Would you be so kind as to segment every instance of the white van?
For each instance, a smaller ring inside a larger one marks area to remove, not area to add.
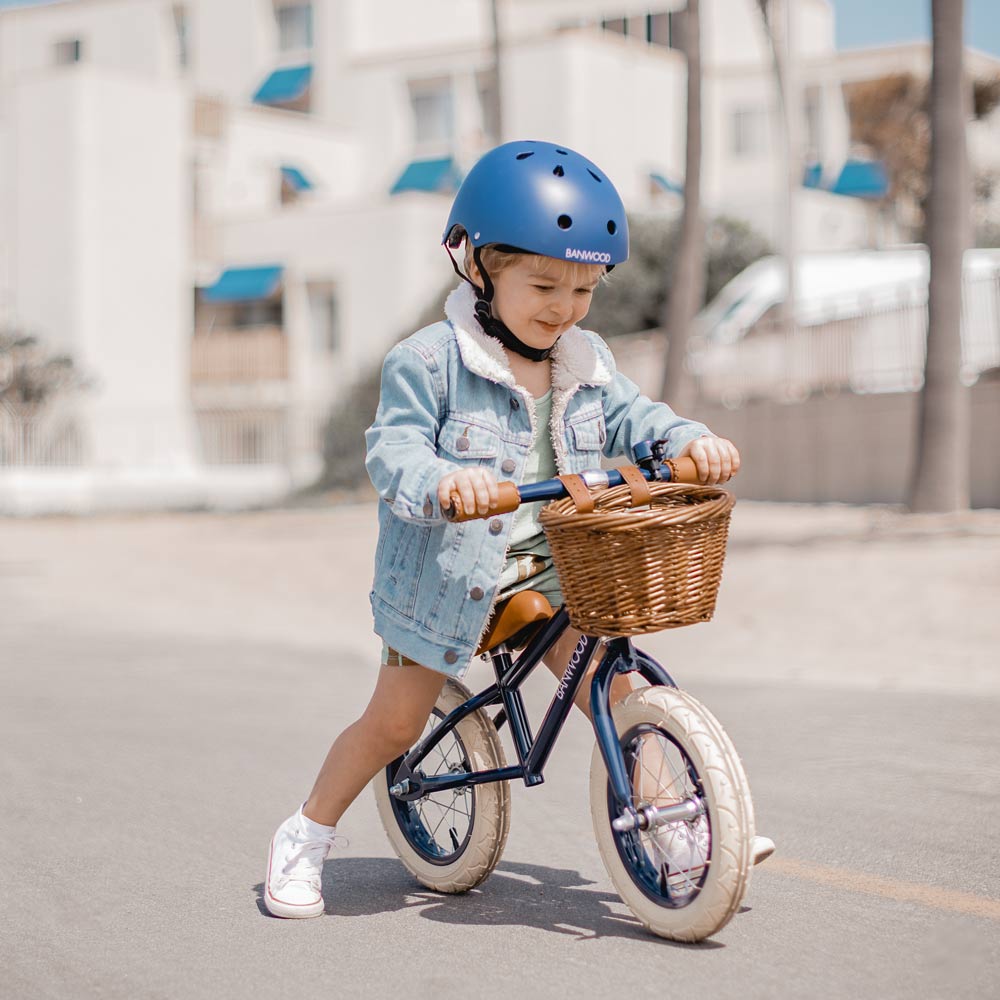
[[[778,314],[786,293],[786,274],[781,257],[763,257],[731,280],[698,316],[687,362],[704,395],[734,406],[751,397],[797,400],[819,391],[887,392],[916,390],[922,384],[926,344],[929,255],[924,245],[891,250],[804,254],[799,257],[794,327],[786,329]],[[971,385],[983,371],[1000,367],[1000,250],[968,250],[964,258],[962,336],[963,344],[962,379]]]

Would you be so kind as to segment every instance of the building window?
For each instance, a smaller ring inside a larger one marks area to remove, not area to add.
[[[623,35],[628,35],[628,19],[623,17],[617,18],[608,18],[602,19],[601,26],[606,31]]]
[[[638,15],[627,18],[626,33],[628,37],[633,38],[641,42],[646,40],[647,15]]]
[[[306,64],[299,66],[283,67],[272,72],[256,90],[252,99],[255,103],[282,109],[308,113],[311,106],[311,93],[312,65]]]
[[[279,35],[279,47],[281,51],[298,51],[311,49],[313,44],[313,10],[311,2],[288,2],[277,5],[276,12]]]
[[[683,25],[684,11],[671,11],[649,14],[646,18],[646,39],[650,44],[682,51],[684,50]]]
[[[731,119],[731,150],[733,155],[739,157],[751,157],[763,154],[767,148],[767,112],[761,108],[743,108],[733,111]]]
[[[231,319],[229,329],[250,329],[264,327],[279,329],[283,327],[283,301],[279,294],[270,300],[259,300],[232,304]]]
[[[499,142],[497,87],[497,79],[493,68],[476,73],[476,81],[483,135],[486,141],[491,144]]]
[[[305,173],[298,167],[291,165],[283,165],[280,169],[280,200],[282,204],[292,204],[299,200],[303,195],[314,190],[314,185]]]
[[[812,85],[805,88],[804,114],[806,127],[805,146],[806,157],[808,162],[820,162],[822,158],[822,108],[820,87]]]
[[[454,129],[454,117],[452,88],[450,79],[437,79],[435,80],[411,81],[410,86],[411,105],[414,117],[415,141],[418,146],[429,146],[450,147]]]
[[[173,17],[178,65],[184,69],[189,65],[190,54],[189,20],[186,8],[181,5],[174,5],[173,10]]]
[[[308,285],[308,291],[313,348],[315,353],[336,353],[340,346],[340,336],[336,295],[332,286],[326,283]]]
[[[55,56],[57,65],[67,65],[81,62],[82,58],[82,43],[80,39],[68,39],[57,42],[55,46]]]

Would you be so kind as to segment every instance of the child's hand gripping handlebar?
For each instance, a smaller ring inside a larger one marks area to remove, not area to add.
[[[621,485],[628,480],[618,469],[586,471],[578,476],[551,479],[518,487],[515,483],[507,481],[498,483],[499,498],[496,504],[492,504],[486,512],[465,511],[460,494],[451,492],[451,506],[443,510],[444,516],[451,522],[462,522],[514,511],[523,503],[549,501],[569,496],[575,484],[593,488],[608,488]],[[652,467],[646,462],[643,468],[627,467],[642,475],[643,479],[678,483],[699,484],[700,480],[695,462],[691,458],[666,459]]]

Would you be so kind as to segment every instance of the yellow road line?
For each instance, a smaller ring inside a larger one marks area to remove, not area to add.
[[[987,919],[1000,921],[1000,901],[966,892],[949,890],[935,886],[892,879],[870,874],[783,858],[773,857],[764,864],[765,870],[807,880],[835,888],[877,896],[901,902],[911,902],[936,909],[965,914]]]

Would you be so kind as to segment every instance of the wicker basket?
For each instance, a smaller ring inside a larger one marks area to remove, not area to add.
[[[548,538],[572,625],[584,633],[601,636],[631,636],[707,621],[713,614],[723,566],[730,515],[736,497],[717,487],[649,483],[652,498],[647,506],[632,508],[632,489],[626,485],[610,489],[594,497],[594,511],[579,513],[575,501],[569,498],[547,504],[540,513],[540,520]]]

